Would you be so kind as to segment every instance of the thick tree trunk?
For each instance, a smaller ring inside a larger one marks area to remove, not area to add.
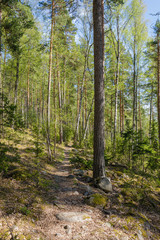
[[[4,110],[3,109],[3,93],[2,78],[1,68],[2,60],[2,22],[1,24],[2,20],[2,15],[1,2],[0,5],[0,109]],[[3,114],[4,113],[0,114],[0,134],[4,135],[3,134]]]
[[[157,66],[158,64],[157,68],[158,72],[157,74],[158,90],[157,94],[158,96],[158,132],[159,146],[160,149],[160,42],[159,38],[160,38],[159,34],[159,30],[158,28],[157,37],[157,41],[158,45],[157,46],[158,59]]]
[[[103,11],[104,11],[103,0],[94,0],[93,3],[93,12],[94,34],[94,84],[95,98],[94,119],[94,154],[93,173],[93,177],[95,182],[100,179],[104,177],[105,177],[105,171],[104,150],[104,106],[105,102],[104,87],[104,40]]]

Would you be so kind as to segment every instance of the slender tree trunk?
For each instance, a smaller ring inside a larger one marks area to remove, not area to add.
[[[152,82],[151,92],[150,107],[150,115],[149,128],[149,132],[150,146],[152,143],[152,121],[153,117],[152,119],[153,111],[153,84]]]
[[[48,83],[48,87],[47,104],[47,140],[48,154],[48,158],[51,162],[52,158],[52,157],[50,145],[50,104],[51,106],[50,101],[51,84],[52,68],[52,58],[53,42],[53,31],[54,15],[54,0],[52,0],[52,10],[51,29],[50,42],[50,46],[49,63],[49,68]]]
[[[117,51],[116,62],[117,60],[116,64],[117,62],[116,68],[116,72],[115,87],[115,106],[114,121],[114,149],[116,152],[116,141],[117,125],[117,116],[118,100],[118,91],[119,75],[119,71],[120,55],[120,39],[119,24],[119,15],[117,15]]]
[[[18,90],[19,76],[19,55],[17,58],[16,72],[16,76],[15,87],[15,94],[14,101],[14,105],[17,106],[17,102]]]
[[[120,133],[122,137],[123,127],[123,101],[122,96],[122,92],[120,89]]]
[[[63,141],[63,134],[62,119],[62,94],[61,89],[60,76],[59,61],[58,52],[57,54],[57,74],[58,88],[58,92],[59,108],[59,130],[60,142],[62,145]]]
[[[78,112],[77,116],[76,127],[75,133],[74,140],[75,143],[77,140],[79,131],[80,119],[81,115],[82,101],[83,97],[84,85],[86,70],[87,65],[88,53],[85,55],[85,61],[83,74],[81,87],[80,96],[79,102],[79,106],[77,112],[78,110],[77,114]],[[78,100],[77,101],[78,103]]]
[[[103,22],[104,15],[103,17],[104,9],[103,0],[93,0],[93,13],[94,35],[94,87],[95,97],[94,118],[94,152],[93,173],[93,177],[95,182],[100,179],[104,177],[105,177],[105,171],[104,150],[104,106],[105,102],[104,87],[104,24],[103,26],[104,20]]]
[[[29,106],[30,102],[29,104],[30,94],[30,89],[29,91],[30,83],[30,78],[29,80],[30,74],[30,64],[28,61],[28,66],[27,81],[27,129],[29,126]]]
[[[94,100],[94,98],[93,98],[90,109],[88,113],[88,115],[86,119],[84,131],[83,138],[84,141],[86,138],[88,128],[89,120],[90,116],[92,112]]]
[[[111,117],[110,121],[111,127],[111,143],[113,140],[113,95],[111,95]]]
[[[57,139],[56,132],[56,83],[55,68],[53,71],[53,98],[54,112],[53,119],[54,117],[54,159],[56,156],[56,137]]]
[[[136,129],[136,91],[137,93],[136,87],[137,83],[136,85],[136,35],[134,35],[134,48],[133,52],[134,50],[133,55],[134,53],[133,60],[133,131],[137,130]]]
[[[139,111],[139,130],[142,130],[142,125],[141,112],[141,108],[140,95],[140,89],[139,92],[139,99],[138,103],[139,107],[138,105]]]
[[[124,128],[125,116],[124,103],[124,94],[122,90],[122,132],[124,132]]]

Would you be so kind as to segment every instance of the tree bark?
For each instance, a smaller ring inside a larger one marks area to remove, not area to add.
[[[158,28],[157,35],[157,51],[158,55],[157,68],[157,72],[158,70],[157,75],[158,89],[157,93],[158,97],[157,95],[158,100],[157,98],[158,102],[158,132],[159,146],[160,149],[160,42],[159,37],[160,39],[159,32],[160,31]]]
[[[104,150],[104,106],[105,102],[104,87],[104,40],[103,11],[104,6],[103,5],[103,0],[94,0],[93,3],[93,13],[94,35],[94,87],[95,97],[94,118],[94,152],[93,173],[93,177],[95,182],[100,179],[104,177],[105,177],[105,171]]]
[[[2,112],[3,110],[3,96],[2,81],[2,75],[1,71],[2,57],[2,15],[1,2],[0,4],[0,109],[2,109]],[[0,113],[0,132],[3,136],[3,112],[2,113],[1,115]]]
[[[19,55],[17,58],[16,72],[16,76],[15,87],[15,94],[14,101],[14,105],[17,106],[17,102],[18,90],[19,76]]]
[[[30,85],[30,78],[29,80],[30,74],[30,64],[28,61],[28,66],[27,81],[27,129],[29,126],[29,107],[30,93],[30,89],[29,91]]]
[[[150,146],[152,143],[152,121],[153,117],[152,119],[153,111],[153,82],[152,84],[151,91],[150,106],[150,115],[149,128],[149,132]]]
[[[116,141],[117,125],[117,115],[118,99],[118,91],[119,75],[119,71],[120,55],[120,39],[119,24],[119,15],[117,15],[117,44],[116,59],[116,72],[115,87],[115,106],[114,121],[114,149],[116,152]]]
[[[49,68],[48,83],[48,87],[47,104],[47,142],[48,154],[48,158],[51,162],[52,158],[52,157],[50,145],[50,104],[51,106],[50,101],[51,84],[52,68],[52,57],[53,41],[53,31],[54,15],[54,0],[52,0],[52,8],[51,25],[51,29],[50,42],[50,46],[49,63]]]

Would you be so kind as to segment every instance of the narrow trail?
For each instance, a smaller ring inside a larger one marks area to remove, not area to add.
[[[45,206],[44,213],[42,217],[38,223],[39,227],[41,228],[46,240],[63,239],[63,240],[72,239],[82,239],[87,240],[103,239],[116,239],[115,236],[112,238],[113,234],[105,216],[101,211],[102,210],[91,207],[85,203],[84,199],[85,194],[88,190],[88,185],[81,182],[76,179],[72,174],[72,167],[69,161],[69,154],[70,148],[65,148],[65,158],[63,162],[56,164],[56,169],[53,173],[54,179],[54,183],[56,183],[56,187],[52,191],[52,195],[57,196],[53,200],[53,205],[49,205]],[[57,219],[56,214],[65,213],[75,213],[76,215],[80,213],[86,213],[89,218],[82,221],[71,222],[67,220],[62,221]]]

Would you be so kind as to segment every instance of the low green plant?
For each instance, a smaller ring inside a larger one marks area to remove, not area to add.
[[[78,168],[90,170],[88,169],[92,169],[93,165],[93,161],[91,160],[87,160],[84,158],[79,156],[75,156],[77,157],[74,157],[70,160],[72,164],[73,164]]]

